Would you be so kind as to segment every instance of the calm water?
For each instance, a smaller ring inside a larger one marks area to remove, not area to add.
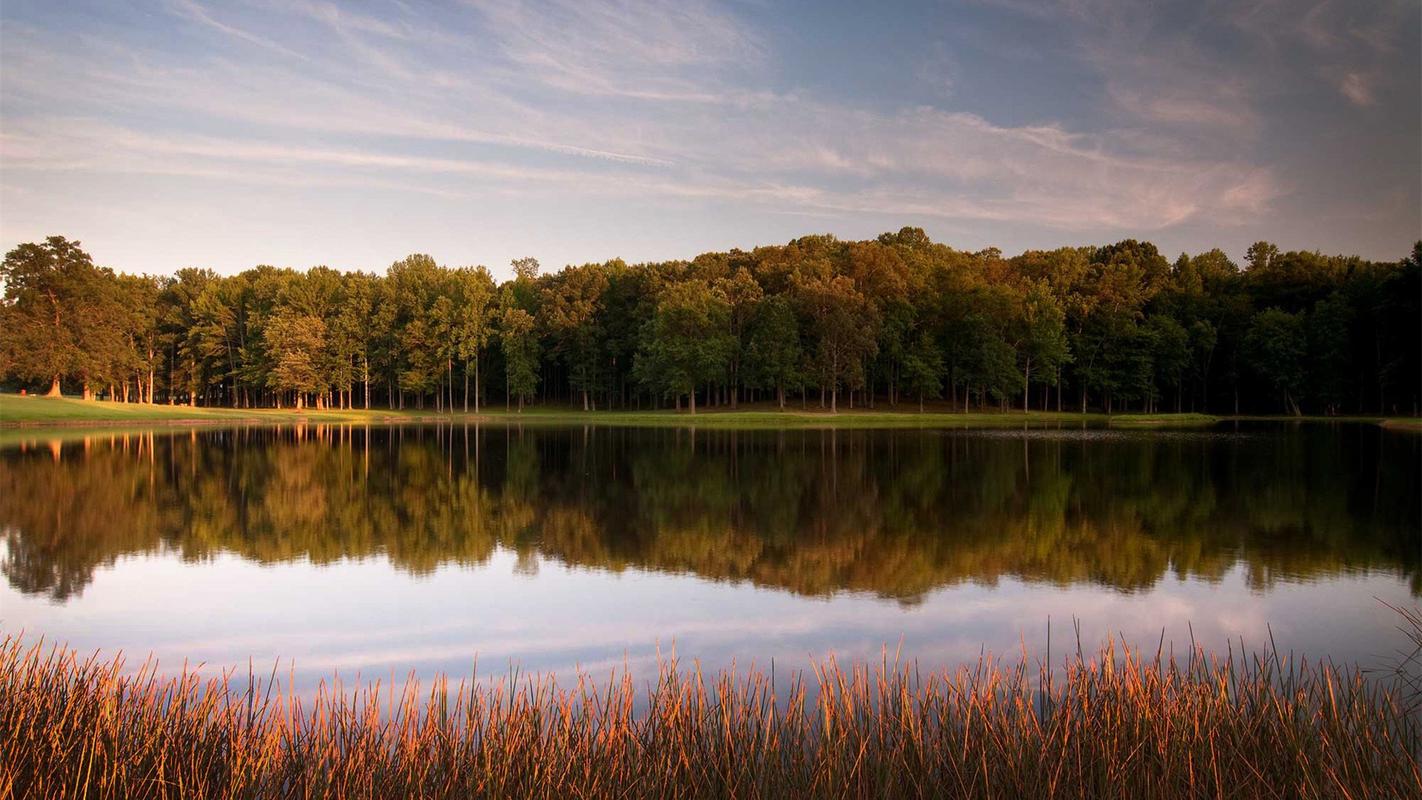
[[[176,434],[96,435],[62,444],[36,440],[0,453],[0,629],[102,650],[221,665],[293,659],[298,676],[468,673],[477,655],[480,671],[650,668],[659,647],[712,668],[735,662],[800,666],[825,655],[876,660],[885,644],[934,667],[1042,646],[1049,617],[1060,643],[1077,617],[1088,647],[1112,631],[1153,648],[1160,636],[1222,650],[1229,640],[1259,646],[1272,634],[1280,647],[1369,665],[1386,663],[1401,642],[1381,601],[1415,604],[1422,589],[1422,520],[1418,519],[1422,438],[1359,425],[1258,426],[1190,432],[1101,430],[752,432],[536,427],[203,429]]]

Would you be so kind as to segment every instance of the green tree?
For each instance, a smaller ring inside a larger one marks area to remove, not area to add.
[[[1244,352],[1251,366],[1259,376],[1280,394],[1285,411],[1297,415],[1302,414],[1297,399],[1304,377],[1304,360],[1306,356],[1306,339],[1302,317],[1272,308],[1254,314],[1244,341]]]
[[[399,403],[404,406],[406,392],[413,392],[421,408],[426,396],[437,391],[441,383],[448,355],[449,339],[441,336],[442,322],[435,317],[434,308],[445,282],[443,272],[432,257],[422,254],[413,254],[394,264],[387,271],[383,301],[390,306],[382,321],[387,330],[389,380],[399,387]]]
[[[799,383],[801,379],[800,368],[803,358],[797,319],[789,301],[782,296],[770,296],[759,304],[749,326],[748,339],[745,355],[751,385],[759,389],[774,390],[779,408],[784,409],[786,388]]]
[[[723,291],[702,280],[693,279],[667,287],[657,305],[656,310],[644,333],[642,349],[638,353],[635,371],[644,382],[658,392],[676,397],[687,396],[690,413],[696,414],[696,393],[698,386],[709,384],[724,375],[735,346],[730,327],[731,305]]]
[[[552,352],[567,365],[569,386],[581,395],[583,411],[591,410],[595,402],[593,398],[602,378],[602,336],[600,312],[602,296],[608,285],[607,272],[603,265],[590,264],[579,267],[570,267],[553,277],[543,288],[540,310],[552,338]]]
[[[849,278],[841,275],[826,279],[812,278],[798,282],[796,289],[799,303],[805,316],[810,320],[815,346],[812,357],[815,371],[823,388],[830,394],[830,410],[837,413],[837,400],[840,387],[855,389],[864,384],[865,362],[877,352],[878,313]]]
[[[1176,396],[1175,411],[1180,412],[1182,407],[1181,395],[1185,373],[1190,365],[1191,349],[1190,334],[1175,319],[1162,314],[1156,314],[1147,318],[1144,334],[1148,339],[1151,349],[1150,355],[1153,372],[1153,387],[1162,387],[1175,390]],[[1154,411],[1155,392],[1152,390],[1147,411]]]
[[[268,385],[279,393],[290,392],[294,394],[294,404],[297,409],[305,408],[307,395],[317,393],[324,389],[319,363],[326,345],[326,326],[318,316],[287,311],[279,313],[271,319],[264,331],[268,350],[273,356],[273,364]]]
[[[1208,405],[1209,391],[1209,379],[1215,351],[1218,343],[1218,330],[1209,320],[1198,320],[1190,326],[1189,335],[1191,354],[1191,365],[1202,386],[1202,400]]]
[[[1059,304],[1046,287],[1040,284],[1033,284],[1027,291],[1021,303],[1018,357],[1022,365],[1022,398],[1024,411],[1029,410],[1029,393],[1034,367],[1043,383],[1054,384],[1057,380],[1058,369],[1069,360],[1069,349],[1065,324],[1065,315]]]
[[[4,364],[7,372],[26,378],[49,381],[48,396],[60,396],[62,377],[86,370],[89,357],[86,349],[96,344],[95,329],[101,324],[100,273],[78,242],[52,235],[42,243],[21,244],[7,253],[0,271],[5,288],[2,323],[4,330]]]
[[[342,292],[342,302],[330,332],[337,341],[337,352],[351,365],[353,381],[358,380],[363,386],[363,407],[369,409],[371,405],[372,360],[380,339],[381,316],[378,312],[380,292],[380,277],[363,272],[355,272],[345,276]]]
[[[464,412],[469,410],[469,388],[470,368],[472,363],[474,380],[474,409],[477,414],[480,408],[479,358],[482,348],[487,344],[492,332],[493,301],[495,290],[493,279],[486,267],[458,269],[454,275],[456,286],[455,318],[452,331],[456,356],[462,360],[464,365]]]
[[[1307,326],[1309,354],[1307,371],[1312,377],[1309,382],[1312,393],[1328,414],[1337,414],[1347,398],[1353,349],[1351,335],[1354,313],[1348,297],[1343,292],[1335,292],[1316,304],[1307,317]]]
[[[729,306],[728,323],[732,346],[728,361],[728,371],[727,380],[730,388],[731,402],[733,408],[738,406],[742,377],[742,361],[748,342],[749,327],[764,297],[763,290],[748,270],[743,268],[737,270],[730,278],[718,280],[716,284],[726,297]]]
[[[173,405],[181,396],[189,406],[196,406],[200,397],[206,394],[210,375],[213,370],[213,352],[204,340],[198,299],[211,284],[221,279],[215,273],[207,269],[185,268],[178,271],[166,284],[160,296],[159,309],[159,323],[167,361],[168,402]]]
[[[154,382],[160,348],[157,314],[160,280],[149,276],[119,275],[117,287],[120,294],[118,306],[124,311],[123,335],[129,353],[127,364],[133,373],[137,401],[151,404],[154,400]]]
[[[526,311],[508,302],[503,308],[500,320],[500,339],[505,362],[506,392],[509,397],[517,397],[518,409],[521,414],[526,401],[537,388],[539,349],[534,317]]]
[[[1246,260],[1251,271],[1269,269],[1279,257],[1279,248],[1273,244],[1265,241],[1257,241],[1247,249]]]
[[[943,357],[932,337],[925,332],[921,332],[906,351],[903,360],[903,379],[906,387],[917,395],[920,414],[924,409],[925,397],[938,397],[942,389]]]

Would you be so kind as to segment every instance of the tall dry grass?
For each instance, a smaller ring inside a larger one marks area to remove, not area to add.
[[[583,678],[566,689],[540,676],[454,685],[440,678],[423,690],[412,680],[394,697],[378,686],[352,691],[326,684],[305,700],[255,676],[161,678],[152,662],[127,675],[120,660],[83,659],[67,649],[26,644],[12,635],[0,642],[0,798],[325,797],[713,797],[1216,798],[1422,797],[1419,722],[1389,685],[1325,663],[1293,664],[1279,654],[1169,657],[1108,644],[1088,658],[1077,653],[1061,671],[986,660],[954,672],[928,674],[896,661],[843,667],[831,660],[777,696],[774,676],[758,671],[709,675],[668,662],[655,682],[640,689],[624,674],[599,683]]]

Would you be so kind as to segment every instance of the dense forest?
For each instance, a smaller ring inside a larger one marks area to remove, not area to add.
[[[1004,257],[996,248],[970,253],[932,242],[921,229],[906,228],[865,242],[810,235],[780,246],[704,254],[692,260],[629,265],[618,259],[541,274],[534,258],[515,260],[512,279],[499,284],[485,267],[445,268],[426,255],[410,255],[379,275],[317,267],[303,271],[261,265],[231,277],[192,267],[170,277],[125,275],[96,265],[78,242],[59,237],[17,246],[4,259],[0,370],[8,388],[73,392],[114,401],[246,407],[387,407],[478,411],[483,404],[568,403],[586,409],[735,407],[745,402],[819,408],[924,406],[969,409],[1418,414],[1422,371],[1422,241],[1398,263],[1281,250],[1264,241],[1250,247],[1242,268],[1219,249],[1170,261],[1148,242],[1128,240],[1100,247],[1070,247]]]

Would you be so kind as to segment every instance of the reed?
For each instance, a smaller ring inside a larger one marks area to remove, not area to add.
[[[881,663],[842,666],[832,659],[776,690],[776,677],[763,671],[709,673],[668,660],[655,680],[640,686],[623,672],[599,682],[585,676],[564,687],[546,677],[513,675],[498,681],[406,681],[396,695],[377,683],[352,690],[330,682],[304,698],[283,688],[274,676],[161,676],[152,661],[129,673],[121,657],[104,660],[8,635],[0,645],[0,798],[353,797],[633,797],[1292,798],[1422,797],[1419,722],[1391,685],[1327,663],[1295,663],[1279,653],[1170,656],[1107,643],[1096,653],[1074,655],[1057,668],[985,658],[957,670],[929,673],[886,656]]]

